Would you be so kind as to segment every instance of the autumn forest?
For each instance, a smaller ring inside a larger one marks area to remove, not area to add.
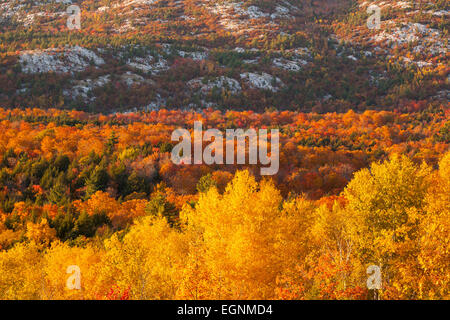
[[[99,0],[5,0],[0,5],[0,300],[443,300],[450,299],[450,130],[448,42],[449,8],[447,1],[371,1],[375,9],[367,1],[245,0]],[[193,133],[194,122],[201,122],[205,130],[250,129],[279,130],[279,169],[275,175],[261,175],[262,164],[175,164],[172,133],[180,127]],[[71,4],[80,10],[81,26],[71,31],[66,8]],[[372,30],[369,20],[378,12],[381,25]]]

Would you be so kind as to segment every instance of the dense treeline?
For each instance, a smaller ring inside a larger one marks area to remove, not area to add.
[[[382,298],[448,298],[448,238],[448,161],[449,135],[448,108],[429,108],[425,111],[405,114],[385,111],[376,111],[318,114],[272,111],[262,113],[206,110],[201,113],[162,110],[157,112],[108,115],[96,115],[75,111],[28,109],[0,110],[0,297],[5,298],[241,298],[326,299],[367,298],[374,296],[365,289],[365,268],[369,264],[381,264],[385,277]],[[173,130],[182,127],[192,130],[194,121],[202,121],[204,128],[278,128],[280,132],[280,172],[273,177],[262,179],[254,166],[175,165],[169,160],[173,142],[169,140]],[[66,263],[80,265],[83,271],[83,291],[75,293],[63,289]]]
[[[443,109],[429,109],[425,112],[410,114],[367,111],[360,115],[351,111],[345,114],[308,114],[289,112],[267,112],[263,114],[230,111],[226,113],[207,109],[202,113],[181,112],[164,110],[149,113],[108,116],[97,116],[74,111],[70,112],[51,110],[28,109],[24,110],[0,110],[1,127],[0,142],[1,161],[0,166],[0,182],[4,189],[0,194],[0,207],[4,212],[13,213],[15,205],[20,202],[41,207],[48,203],[68,209],[73,201],[87,199],[97,191],[107,192],[118,201],[147,197],[161,183],[178,195],[193,195],[201,177],[214,173],[213,179],[224,184],[228,181],[238,166],[176,166],[170,160],[169,154],[174,142],[170,141],[171,132],[180,126],[192,130],[194,120],[202,121],[205,128],[279,128],[281,136],[280,172],[273,179],[284,196],[304,194],[313,199],[338,194],[348,182],[354,172],[395,152],[407,154],[417,162],[424,161],[436,165],[439,157],[448,148],[449,136],[448,112]],[[250,167],[254,174],[258,174],[257,168]]]
[[[62,242],[56,239],[57,230],[49,226],[47,219],[27,223],[23,241],[11,248],[0,252],[0,297],[4,299],[245,299],[371,299],[375,294],[366,289],[366,267],[374,264],[381,267],[383,286],[377,294],[383,299],[448,299],[449,289],[448,242],[450,203],[450,152],[440,160],[438,171],[425,164],[417,165],[405,156],[394,155],[382,163],[373,163],[370,168],[359,171],[338,197],[312,201],[301,196],[284,199],[270,180],[258,181],[247,171],[238,171],[223,192],[215,186],[204,184],[195,203],[185,203],[177,220],[171,220],[171,209],[158,194],[145,204],[128,206],[126,212],[135,214],[131,228],[111,234],[104,228],[98,230],[94,238],[78,237],[75,242]],[[102,211],[107,216],[117,217],[117,203],[107,195],[99,191],[87,203],[79,204],[87,214],[76,222],[78,230],[85,232],[103,219],[97,215]],[[77,265],[81,271],[82,290],[70,290],[65,287],[68,265]]]

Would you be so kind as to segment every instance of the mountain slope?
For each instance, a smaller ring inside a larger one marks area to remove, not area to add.
[[[322,1],[253,0],[249,1],[186,0],[170,1],[155,0],[93,1],[50,0],[46,1],[10,0],[0,5],[0,87],[0,105],[4,107],[26,107],[31,105],[40,107],[72,108],[97,112],[110,112],[166,108],[187,109],[218,108],[262,111],[267,108],[287,109],[318,112],[375,109],[390,109],[409,110],[411,102],[426,100],[433,104],[448,103],[448,9],[442,1],[433,1],[416,10],[406,1],[378,2],[382,11],[382,30],[368,30],[366,23],[368,2],[326,0]],[[67,30],[68,5],[78,5],[81,9],[81,30]]]

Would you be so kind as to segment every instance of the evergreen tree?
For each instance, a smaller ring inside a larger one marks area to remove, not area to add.
[[[98,191],[103,191],[106,189],[109,179],[109,177],[106,169],[102,165],[98,165],[93,171],[89,177],[86,182],[86,197],[88,197]]]

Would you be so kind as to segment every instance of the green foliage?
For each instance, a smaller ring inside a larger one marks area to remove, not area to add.
[[[88,237],[91,237],[95,235],[97,228],[101,226],[109,223],[109,220],[105,212],[95,214],[91,216],[86,213],[87,212],[82,212],[79,216],[77,220],[75,221],[72,233],[72,238],[76,238],[81,235]]]
[[[198,182],[196,188],[199,193],[205,193],[212,187],[217,187],[217,185],[215,181],[213,180],[211,172],[206,175],[201,177]]]
[[[147,205],[146,210],[147,213],[154,216],[162,216],[166,218],[171,225],[175,224],[178,214],[175,206],[171,202],[167,201],[166,196],[161,192],[156,192],[156,194],[153,194]]]
[[[440,129],[439,133],[435,134],[434,139],[435,141],[449,144],[450,142],[450,121],[447,121],[444,126]]]
[[[93,194],[98,191],[103,191],[106,189],[109,179],[108,173],[105,167],[100,165],[98,165],[93,171],[89,177],[86,182],[86,197],[90,197]]]

